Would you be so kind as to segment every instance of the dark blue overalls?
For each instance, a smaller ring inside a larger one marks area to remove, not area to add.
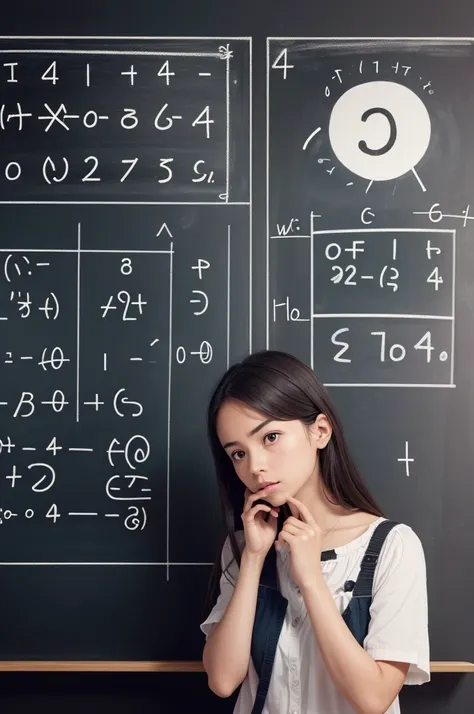
[[[273,546],[267,556],[262,571],[258,591],[256,611],[252,636],[251,653],[252,660],[259,679],[255,702],[251,714],[261,714],[269,687],[278,641],[285,617],[288,602],[279,591],[277,573],[276,552]],[[372,586],[375,569],[381,549],[387,535],[398,522],[387,520],[382,522],[375,528],[362,560],[359,574],[356,581],[346,581],[345,590],[353,590],[353,596],[342,616],[354,636],[362,647],[367,634],[370,620],[370,607],[372,599]],[[333,549],[322,553],[322,560],[336,559],[337,555]]]

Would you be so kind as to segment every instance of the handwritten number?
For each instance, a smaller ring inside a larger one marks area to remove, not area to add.
[[[377,149],[373,149],[368,146],[365,140],[361,140],[358,145],[360,150],[365,153],[372,156],[380,156],[389,152],[395,143],[397,136],[397,130],[395,121],[393,115],[386,109],[379,107],[375,107],[365,111],[361,118],[362,121],[366,122],[369,117],[375,114],[381,114],[387,118],[390,128],[390,135],[388,140],[385,145]]]

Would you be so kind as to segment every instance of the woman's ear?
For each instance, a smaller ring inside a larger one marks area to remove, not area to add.
[[[324,414],[319,414],[313,423],[310,428],[315,445],[319,449],[325,448],[332,435],[332,429],[329,421]]]

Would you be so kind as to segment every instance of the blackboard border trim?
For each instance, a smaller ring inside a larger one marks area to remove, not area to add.
[[[140,40],[144,41],[167,40],[173,41],[186,40],[210,40],[251,41],[253,36],[209,36],[205,35],[193,36],[163,36],[117,35],[0,35],[0,40]],[[266,36],[267,41],[295,40],[300,41],[317,40],[321,41],[336,40],[356,40],[372,41],[377,40],[408,41],[447,41],[459,44],[467,41],[474,42],[474,37],[468,36],[360,36],[327,35],[325,36]]]
[[[144,40],[148,41],[163,40],[177,41],[182,40],[210,40],[251,41],[253,36],[208,36],[204,35],[198,36],[151,36],[129,35],[122,36],[108,35],[68,35],[0,35],[0,40]]]
[[[167,202],[161,201],[92,201],[88,200],[80,201],[69,201],[53,200],[49,201],[45,200],[41,201],[27,200],[13,200],[9,201],[0,201],[0,205],[115,205],[138,206],[148,205],[151,206],[163,205],[172,206],[189,206],[193,205],[206,206],[250,206],[250,202],[234,202],[230,201],[226,202],[222,201],[210,202],[185,202],[171,201]]]
[[[375,41],[379,40],[388,41],[432,41],[433,43],[443,41],[461,44],[465,42],[474,42],[474,37],[466,36],[342,36],[340,35],[336,36],[329,35],[325,36],[267,36],[267,41],[309,41],[313,40],[318,41],[343,40],[361,41]]]

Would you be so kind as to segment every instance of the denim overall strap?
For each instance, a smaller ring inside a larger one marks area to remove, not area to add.
[[[261,575],[257,599],[257,605],[252,638],[251,654],[254,665],[259,677],[259,681],[254,704],[251,714],[261,714],[264,706],[270,683],[277,646],[284,621],[288,602],[280,593],[278,587],[276,552],[273,546],[266,557]]]
[[[375,569],[385,539],[389,532],[397,523],[393,521],[384,521],[377,526],[373,533],[361,563],[359,574],[356,581],[346,581],[344,589],[348,591],[353,590],[353,596],[342,616],[352,634],[361,647],[364,647],[365,639],[368,633],[371,616],[370,609],[372,601],[372,592]]]
[[[273,545],[268,552],[265,558],[260,577],[260,586],[262,586],[276,590],[279,590],[277,572],[277,556],[275,547]]]
[[[373,533],[361,563],[360,572],[353,591],[353,597],[372,597],[372,593],[373,581],[375,570],[382,547],[386,537],[395,525],[398,525],[396,521],[388,520],[381,522],[376,528]]]

